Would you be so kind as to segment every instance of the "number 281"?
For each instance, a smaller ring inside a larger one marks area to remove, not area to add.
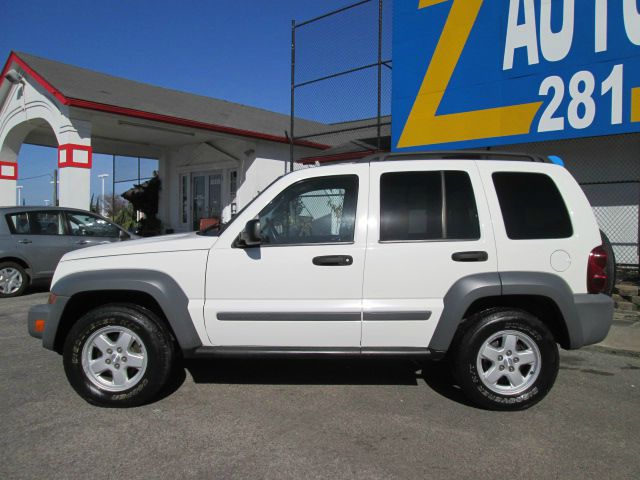
[[[569,93],[571,98],[567,111],[567,118],[570,126],[575,129],[585,129],[592,125],[596,115],[596,103],[593,97],[595,92],[596,82],[594,75],[589,71],[584,70],[576,73],[569,81]],[[563,101],[565,93],[565,85],[563,79],[558,76],[551,76],[544,79],[540,86],[539,95],[548,96],[553,89],[553,96],[541,116],[538,127],[538,132],[560,131],[565,129],[565,116],[555,116]],[[611,92],[611,125],[622,124],[623,114],[623,65],[619,64],[614,66],[609,76],[602,82],[600,93],[601,97]]]

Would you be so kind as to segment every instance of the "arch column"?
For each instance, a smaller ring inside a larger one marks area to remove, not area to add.
[[[18,172],[18,165],[16,161],[8,161],[4,159],[0,159],[0,206],[15,206],[17,202],[16,197],[16,188]]]
[[[59,137],[61,142],[58,148],[59,190],[59,206],[78,208],[88,210],[90,206],[90,177],[92,164],[91,125],[88,121],[71,120],[71,124],[62,127]]]

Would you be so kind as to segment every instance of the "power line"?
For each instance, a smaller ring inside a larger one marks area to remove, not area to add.
[[[52,178],[52,175],[50,174],[43,174],[43,175],[28,177],[23,178],[19,178],[18,181],[23,182],[21,181],[34,179],[47,177]]]

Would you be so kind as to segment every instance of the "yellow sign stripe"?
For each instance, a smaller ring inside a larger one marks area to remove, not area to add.
[[[399,148],[515,135],[529,133],[536,114],[543,103],[539,102],[444,115],[437,115],[437,111],[467,42],[484,0],[453,0],[453,4],[434,54],[398,143]],[[440,0],[420,0],[419,9],[443,2]]]
[[[631,95],[631,122],[640,122],[640,87],[632,88]]]
[[[443,3],[450,0],[419,0],[419,4],[418,9],[420,9],[431,6],[441,3]]]

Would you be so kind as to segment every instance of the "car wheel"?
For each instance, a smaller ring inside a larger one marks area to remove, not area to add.
[[[549,329],[536,317],[524,311],[512,309],[492,309],[475,315],[468,319],[464,328],[454,347],[454,373],[459,385],[468,398],[480,407],[492,410],[522,410],[530,407],[544,398],[554,384],[559,368],[559,357],[557,345]]]
[[[172,337],[160,319],[153,312],[133,306],[121,304],[111,304],[94,309],[83,316],[71,329],[65,341],[63,355],[65,372],[70,383],[79,395],[91,404],[107,407],[130,407],[145,404],[152,400],[170,378],[175,357],[175,350]]]
[[[607,255],[606,276],[607,274],[607,285],[604,293],[610,296],[612,296],[615,287],[616,267],[615,253],[614,252],[610,241],[605,233],[601,229],[600,232],[602,241],[602,245]]]
[[[16,263],[12,262],[0,262],[0,298],[14,297],[22,295],[29,284],[29,278],[23,267]]]

